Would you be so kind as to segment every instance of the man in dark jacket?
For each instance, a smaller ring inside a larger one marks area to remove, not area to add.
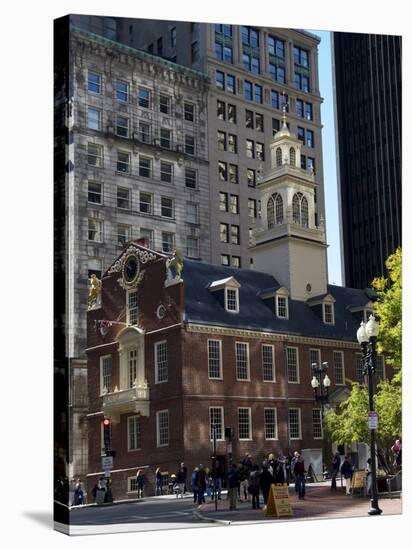
[[[239,484],[239,478],[237,469],[236,464],[232,464],[231,468],[228,474],[228,496],[230,503],[230,510],[236,510],[237,496]]]
[[[345,479],[346,491],[346,495],[350,495],[351,493],[351,481],[353,470],[352,466],[349,460],[348,456],[344,456],[344,461],[341,467],[341,472],[343,476]]]
[[[262,491],[264,502],[264,504],[266,507],[269,494],[271,484],[274,483],[274,479],[268,467],[267,461],[264,461],[262,465],[262,471],[260,475],[260,487]]]
[[[222,482],[224,475],[223,469],[220,465],[219,461],[216,460],[215,467],[215,468],[211,470],[211,474],[213,482],[212,491],[212,499],[213,501],[215,495],[215,491],[217,491],[218,500],[221,500],[221,494]]]
[[[260,507],[259,501],[260,485],[260,473],[258,465],[253,465],[251,473],[249,475],[249,491],[252,496],[252,509],[259,509]]]
[[[305,474],[304,463],[302,459],[301,455],[298,455],[294,466],[295,481],[297,486],[299,499],[304,499],[305,495]]]
[[[341,461],[339,454],[339,453],[336,452],[333,458],[332,463],[332,473],[331,490],[336,490],[337,486],[336,485],[336,479],[339,472]]]
[[[198,489],[198,505],[200,505],[205,502],[205,499],[204,494],[206,490],[207,484],[207,478],[206,473],[202,464],[199,465],[199,470],[196,475],[195,483]]]

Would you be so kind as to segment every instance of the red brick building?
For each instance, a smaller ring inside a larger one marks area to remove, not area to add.
[[[159,465],[165,476],[176,471],[182,460],[190,470],[200,463],[210,465],[211,450],[211,423],[217,427],[217,454],[226,465],[229,449],[224,427],[233,427],[232,458],[237,460],[248,451],[257,462],[270,452],[292,452],[297,449],[323,449],[320,406],[315,400],[311,384],[313,363],[327,362],[331,397],[345,392],[350,380],[362,380],[360,350],[355,337],[359,322],[369,313],[371,295],[366,291],[328,285],[326,294],[306,300],[293,299],[272,275],[251,270],[236,269],[185,259],[181,265],[132,241],[102,277],[101,297],[88,313],[89,463],[88,493],[102,474],[103,436],[102,420],[109,417],[112,425],[111,446],[115,453],[111,475],[114,499],[134,497],[134,478],[138,468],[146,473],[149,494],[153,489],[153,471]]]

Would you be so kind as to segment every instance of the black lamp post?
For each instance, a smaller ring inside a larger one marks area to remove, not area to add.
[[[375,417],[374,405],[373,401],[374,395],[374,384],[373,377],[376,367],[376,344],[379,331],[379,325],[374,316],[370,315],[367,325],[362,321],[360,327],[357,332],[357,339],[362,348],[363,375],[367,376],[368,386],[369,413],[368,417]],[[371,471],[372,484],[371,482],[371,507],[368,513],[370,515],[380,515],[382,512],[378,505],[378,498],[376,474],[376,445],[375,434],[376,424],[374,428],[369,423],[370,437]]]
[[[314,391],[316,401],[319,402],[321,411],[322,432],[323,440],[323,471],[324,475],[327,470],[326,466],[327,456],[326,442],[324,434],[324,412],[325,406],[329,401],[329,388],[331,384],[331,381],[327,373],[328,363],[324,361],[322,364],[312,363],[313,379],[312,377],[311,385]],[[323,381],[322,378],[323,373],[324,374]]]

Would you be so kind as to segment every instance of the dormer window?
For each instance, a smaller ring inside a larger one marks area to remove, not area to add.
[[[240,285],[236,279],[232,276],[230,277],[212,282],[209,286],[209,291],[215,294],[217,299],[225,309],[227,312],[234,313],[239,313],[239,291]]]
[[[323,303],[323,320],[325,324],[334,324],[334,305],[331,303]]]
[[[226,288],[225,291],[225,309],[230,312],[234,312],[237,313],[239,312],[239,308],[238,289],[230,288]]]
[[[276,312],[276,316],[280,319],[289,319],[288,306],[288,300],[289,292],[285,287],[281,287],[276,291],[275,300]]]

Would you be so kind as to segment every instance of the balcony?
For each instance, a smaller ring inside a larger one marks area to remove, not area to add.
[[[150,412],[150,393],[147,383],[137,385],[132,388],[124,390],[117,390],[117,388],[112,392],[103,395],[103,407],[104,415],[111,418],[115,422],[120,422],[120,414],[133,413],[139,413],[140,415],[148,417]]]

